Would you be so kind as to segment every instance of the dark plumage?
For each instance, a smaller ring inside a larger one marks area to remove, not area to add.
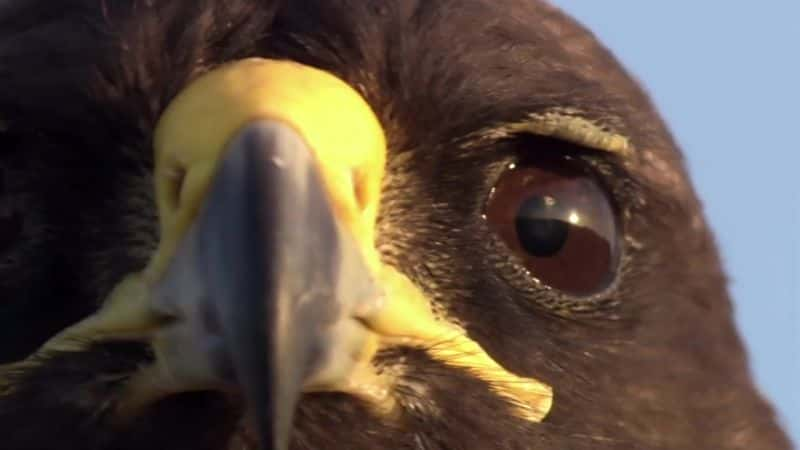
[[[595,449],[789,449],[770,408],[754,389],[736,331],[716,249],[672,138],[644,94],[592,35],[546,3],[517,0],[425,0],[415,1],[343,0],[278,2],[249,0],[201,1],[8,0],[0,5],[0,168],[3,174],[2,201],[23,220],[20,235],[0,249],[0,362],[22,361],[55,333],[91,313],[122,276],[144,266],[159,240],[152,186],[152,133],[165,106],[192,78],[226,62],[251,56],[293,60],[333,72],[359,91],[373,108],[386,131],[389,149],[376,244],[385,262],[398,268],[434,299],[437,309],[458,321],[497,361],[512,372],[536,377],[554,388],[556,403],[543,424],[523,421],[479,379],[429,358],[424,350],[402,347],[380,352],[376,365],[403,373],[396,389],[403,414],[393,422],[374,416],[359,402],[342,394],[306,394],[297,413],[292,449]],[[250,448],[246,432],[233,438],[242,408],[239,399],[214,393],[187,393],[167,398],[130,423],[118,423],[112,413],[121,384],[152,357],[146,345],[125,342],[99,342],[82,351],[51,354],[25,370],[0,370],[0,447],[17,450],[203,449]],[[480,218],[488,193],[504,167],[560,146],[599,174],[621,216],[624,256],[613,287],[589,299],[576,299],[534,283]],[[554,110],[564,110],[628,138],[634,151],[627,162],[547,137],[504,135],[502,125]]]

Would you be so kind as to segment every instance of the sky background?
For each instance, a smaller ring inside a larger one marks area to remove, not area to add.
[[[774,402],[796,445],[800,445],[800,280],[800,56],[800,0],[749,2],[713,0],[630,1],[552,0],[596,33],[648,90],[684,151],[697,189],[716,234],[731,282],[738,322],[749,349],[754,375],[763,392]]]

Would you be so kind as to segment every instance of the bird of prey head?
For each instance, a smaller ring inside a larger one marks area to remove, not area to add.
[[[0,445],[9,450],[223,450],[227,449],[316,450],[607,450],[787,449],[789,444],[751,382],[713,239],[674,142],[646,96],[593,36],[555,8],[535,0],[196,0],[5,0],[0,5]]]

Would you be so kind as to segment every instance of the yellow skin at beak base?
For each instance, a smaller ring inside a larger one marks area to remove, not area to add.
[[[375,227],[386,155],[386,144],[382,127],[367,103],[354,89],[332,74],[293,62],[251,58],[225,65],[199,77],[177,96],[162,116],[155,134],[157,200],[161,223],[162,241],[144,275],[148,282],[156,281],[163,273],[181,238],[198,213],[223,151],[236,132],[250,122],[261,119],[277,120],[292,126],[305,140],[314,153],[337,218],[358,241],[368,265],[387,293],[381,310],[372,312],[363,320],[377,338],[363,352],[365,368],[380,346],[403,344],[424,347],[432,357],[449,365],[464,369],[486,382],[494,392],[510,401],[520,418],[540,422],[552,407],[553,394],[550,387],[532,378],[519,377],[505,370],[456,325],[435,318],[429,300],[409,279],[391,267],[383,265],[374,246]],[[362,392],[370,386],[352,386],[370,382],[362,368],[338,390]]]
[[[341,80],[325,72],[292,62],[250,58],[220,67],[198,78],[177,96],[162,115],[155,133],[156,189],[162,237],[162,244],[148,270],[153,276],[162,273],[178,241],[198,212],[224,148],[239,130],[253,120],[268,119],[280,121],[293,127],[313,149],[338,219],[347,224],[363,242],[372,242],[385,157],[385,140],[380,124],[363,98]]]

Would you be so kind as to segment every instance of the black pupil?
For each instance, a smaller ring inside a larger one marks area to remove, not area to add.
[[[525,200],[520,207],[515,218],[515,225],[518,238],[523,249],[531,255],[538,257],[549,257],[555,255],[563,248],[568,236],[570,224],[562,220],[546,218],[553,215],[547,214],[548,210],[557,207],[556,201],[552,197],[534,196]]]

